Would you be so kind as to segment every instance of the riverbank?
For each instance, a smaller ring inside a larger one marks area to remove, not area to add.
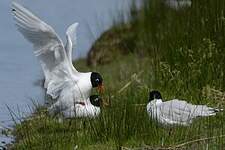
[[[80,119],[64,120],[63,123],[54,118],[48,116],[45,111],[45,108],[37,109],[35,117],[16,125],[14,133],[16,141],[12,149],[105,149],[126,149],[138,148],[155,149],[159,148],[210,149],[222,149],[224,146],[225,136],[224,138],[225,118],[223,112],[213,117],[204,118],[195,120],[193,124],[188,127],[176,127],[168,129],[159,125],[148,117],[146,111],[146,105],[148,101],[148,95],[150,90],[157,89],[163,94],[162,96],[166,99],[178,98],[187,100],[195,104],[205,104],[215,107],[224,108],[225,104],[224,96],[225,86],[225,64],[225,18],[225,2],[221,1],[210,1],[206,0],[198,1],[193,1],[192,6],[177,10],[169,8],[160,1],[156,0],[146,1],[142,10],[138,12],[132,12],[133,18],[130,23],[119,25],[106,32],[93,46],[88,60],[80,60],[73,63],[79,71],[85,71],[90,70],[100,72],[104,78],[104,83],[106,87],[106,91],[102,98],[109,100],[110,106],[103,108],[100,117],[93,119]],[[126,89],[121,92],[118,92],[128,85]]]

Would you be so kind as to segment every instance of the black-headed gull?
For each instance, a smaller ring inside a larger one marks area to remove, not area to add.
[[[27,40],[33,44],[34,52],[38,58],[41,64],[44,74],[45,78],[45,82],[44,86],[47,90],[47,94],[49,94],[52,98],[57,100],[65,105],[72,106],[74,102],[81,99],[86,100],[89,98],[92,88],[98,87],[99,92],[103,92],[103,80],[100,74],[96,72],[91,72],[83,73],[79,72],[73,67],[72,60],[72,50],[76,41],[76,29],[79,23],[75,23],[68,27],[66,32],[66,36],[67,42],[65,48],[63,43],[52,27],[47,24],[18,3],[12,1],[12,12],[17,25],[18,29]]]
[[[180,10],[178,9],[190,7],[192,6],[192,1],[190,0],[166,0],[164,1],[166,5],[173,9]]]
[[[154,119],[158,122],[164,125],[188,125],[197,117],[212,116],[216,115],[216,112],[220,111],[219,109],[215,109],[211,107],[209,107],[205,105],[195,105],[185,102],[187,101],[175,99],[168,101],[163,102],[162,99],[161,95],[159,91],[151,91],[149,97],[149,102],[147,105],[147,112],[150,117]]]
[[[68,107],[63,104],[56,104],[61,102],[59,101],[58,101],[50,107],[49,106],[48,111],[51,115],[55,115],[60,112],[63,116],[65,118],[82,118],[84,117],[93,118],[97,117],[100,113],[101,110],[100,107],[103,104],[102,101],[101,97],[97,95],[92,95],[85,101],[76,101],[74,104],[74,105]]]

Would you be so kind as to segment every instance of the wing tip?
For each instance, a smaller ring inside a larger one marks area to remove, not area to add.
[[[79,24],[80,23],[76,22],[72,24],[68,27],[67,32],[70,32],[75,31]]]
[[[16,7],[20,7],[21,5],[15,1],[12,1],[11,8],[12,8],[12,12],[13,10],[16,11]]]
[[[215,114],[216,113],[221,112],[225,109],[221,109],[217,108],[218,109],[214,109]]]
[[[76,22],[74,23],[70,26],[74,26],[77,27],[79,24],[80,23]]]
[[[11,10],[12,12],[16,12],[16,8],[15,8],[17,4],[14,0],[11,5]]]
[[[12,13],[15,15],[16,15],[17,11],[21,9],[22,8],[24,7],[20,4],[14,1],[12,1],[11,8]]]

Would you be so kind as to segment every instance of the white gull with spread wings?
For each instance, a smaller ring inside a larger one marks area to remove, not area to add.
[[[97,87],[101,93],[103,89],[103,80],[100,74],[95,72],[91,72],[83,73],[79,72],[73,67],[72,60],[72,50],[76,41],[76,30],[79,23],[75,23],[68,27],[66,32],[66,36],[67,42],[65,48],[63,43],[52,27],[47,24],[21,5],[15,2],[12,2],[12,12],[17,25],[18,29],[27,40],[32,43],[35,55],[36,55],[40,62],[44,73],[45,79],[44,87],[47,89],[47,94],[49,94],[53,99],[57,99],[63,106],[70,107],[77,100],[81,100],[85,101],[89,98],[92,88]]]

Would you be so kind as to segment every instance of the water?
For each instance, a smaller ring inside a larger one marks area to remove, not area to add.
[[[41,87],[36,85],[37,81],[43,79],[43,75],[38,61],[34,55],[31,44],[26,41],[23,37],[16,29],[10,10],[11,1],[5,0],[1,0],[0,3],[0,77],[0,92],[1,96],[0,103],[0,129],[4,126],[8,126],[12,125],[10,114],[7,106],[9,106],[12,110],[26,113],[30,112],[28,107],[32,105],[31,98],[39,102],[43,102],[43,92]],[[73,58],[85,57],[92,44],[100,35],[104,31],[110,28],[114,24],[114,19],[123,14],[127,14],[133,0],[67,0],[66,2],[61,0],[41,0],[37,1],[23,0],[18,0],[17,2],[22,4],[43,20],[54,28],[61,38],[65,41],[65,32],[67,27],[74,22],[79,22],[78,33],[78,43],[75,51],[73,54]],[[137,4],[140,5],[140,0],[137,0]],[[0,140],[6,140],[3,136]]]

